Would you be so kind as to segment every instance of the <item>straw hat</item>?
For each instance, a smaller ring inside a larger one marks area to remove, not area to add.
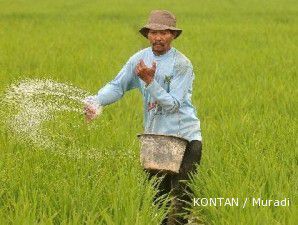
[[[178,28],[176,28],[176,19],[174,15],[170,12],[166,10],[152,10],[149,16],[148,23],[138,31],[143,35],[143,36],[147,38],[147,36],[149,29],[156,30],[172,30],[177,32],[175,39],[176,38],[182,33],[182,30]]]

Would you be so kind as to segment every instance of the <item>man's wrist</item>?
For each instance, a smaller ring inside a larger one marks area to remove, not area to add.
[[[152,82],[153,81],[149,82],[146,82],[146,85],[144,86],[148,87]]]
[[[146,86],[150,85],[153,81],[155,79],[152,78],[146,81]]]

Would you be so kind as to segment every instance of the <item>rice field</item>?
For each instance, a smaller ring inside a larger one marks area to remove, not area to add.
[[[297,195],[298,191],[297,174],[297,69],[298,47],[298,2],[290,0],[206,1],[197,0],[173,1],[115,1],[72,0],[62,1],[37,0],[0,1],[0,116],[0,224],[63,224],[158,225],[168,210],[165,205],[159,209],[151,202],[156,191],[153,187],[153,181],[148,181],[139,161],[140,144],[135,134],[142,132],[142,99],[137,90],[130,91],[118,102],[104,108],[99,118],[90,124],[86,124],[80,110],[83,105],[78,102],[73,106],[75,110],[58,110],[51,119],[45,121],[42,126],[53,144],[44,146],[44,136],[38,136],[34,128],[28,131],[30,135],[19,134],[6,123],[22,108],[17,105],[8,110],[3,100],[11,84],[17,84],[27,79],[46,79],[71,85],[85,93],[96,93],[100,87],[115,77],[127,60],[137,51],[148,46],[148,42],[138,32],[152,9],[168,9],[177,16],[177,27],[184,29],[182,34],[172,45],[185,54],[192,62],[196,76],[193,86],[193,103],[197,109],[203,136],[203,155],[201,164],[190,183],[197,199],[234,198],[239,200],[239,206],[193,204],[192,216],[198,218],[201,224],[250,224],[263,225],[298,224]],[[266,205],[265,200],[285,200],[289,200],[290,204],[285,206]],[[264,205],[253,205],[253,198],[264,200]],[[168,197],[164,196],[163,202],[168,201]],[[243,207],[246,198],[248,203]]]

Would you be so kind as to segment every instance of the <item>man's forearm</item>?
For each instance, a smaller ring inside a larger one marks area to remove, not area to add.
[[[101,88],[96,96],[96,100],[99,104],[103,106],[111,104],[115,102],[120,99],[123,95],[124,94],[123,92],[118,86],[111,83],[107,83],[103,88]]]

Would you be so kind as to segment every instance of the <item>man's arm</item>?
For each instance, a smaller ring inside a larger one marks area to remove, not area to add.
[[[134,76],[134,72],[131,60],[129,60],[114,79],[104,86],[104,87],[100,89],[96,97],[96,101],[101,105],[103,106],[108,105],[115,102],[121,98],[124,94],[125,92],[135,88],[138,86],[136,77]]]
[[[135,88],[138,86],[138,81],[134,74],[134,69],[132,63],[132,59],[131,57],[115,78],[98,91],[98,94],[94,96],[89,96],[84,100],[85,104],[84,110],[87,123],[94,119],[97,115],[98,109],[102,106],[108,105],[113,103],[120,99],[124,94],[125,92]]]

